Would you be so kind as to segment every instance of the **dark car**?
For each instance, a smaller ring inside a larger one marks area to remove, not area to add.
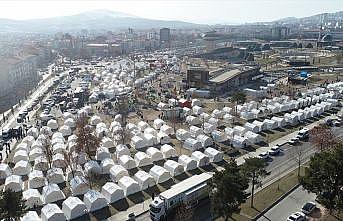
[[[302,212],[307,215],[311,214],[316,207],[316,204],[313,202],[309,202],[305,204],[302,208]]]

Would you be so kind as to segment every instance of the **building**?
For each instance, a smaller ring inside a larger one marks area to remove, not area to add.
[[[187,85],[190,87],[200,88],[204,88],[207,86],[209,78],[209,70],[208,70],[204,67],[198,66],[200,67],[189,67],[187,71]]]
[[[22,55],[20,56],[15,56],[3,58],[0,59],[0,111],[2,112],[8,109],[15,104],[21,99],[28,95],[28,92],[38,83],[39,79],[37,68],[37,64],[38,56],[34,55]]]
[[[163,45],[167,45],[165,44],[169,45],[171,41],[171,37],[170,30],[169,28],[163,28],[161,29],[160,30],[160,44]]]
[[[274,27],[271,29],[271,33],[272,39],[279,40],[283,39],[287,39],[290,34],[290,28],[286,27],[276,26],[278,27]]]

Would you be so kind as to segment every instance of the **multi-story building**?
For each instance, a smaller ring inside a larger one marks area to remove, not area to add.
[[[171,38],[170,29],[168,28],[163,28],[161,29],[160,30],[160,44],[163,45],[169,45],[171,40]]]

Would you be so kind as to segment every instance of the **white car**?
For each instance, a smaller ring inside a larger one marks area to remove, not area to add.
[[[287,221],[306,221],[306,215],[304,213],[300,212],[297,212],[292,214],[288,217]]]
[[[297,144],[299,141],[299,137],[295,137],[291,138],[288,142],[288,144],[293,145]]]
[[[270,157],[269,156],[268,152],[263,152],[258,155],[258,156],[263,159],[266,160]]]
[[[271,147],[271,148],[268,152],[268,154],[272,156],[276,156],[276,155],[280,154],[281,150],[279,146],[278,145]]]

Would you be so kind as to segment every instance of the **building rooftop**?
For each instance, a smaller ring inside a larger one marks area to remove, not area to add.
[[[212,83],[222,83],[240,74],[241,72],[241,70],[237,69],[232,69],[234,70],[227,71],[209,80]]]

